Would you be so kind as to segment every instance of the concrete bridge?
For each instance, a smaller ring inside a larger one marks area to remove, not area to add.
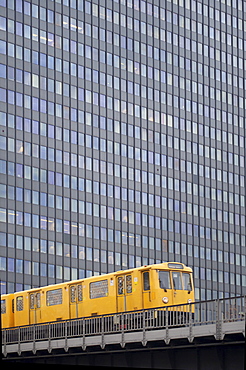
[[[246,296],[198,302],[184,305],[172,306],[146,310],[56,322],[7,329],[2,331],[2,352],[4,362],[24,362],[54,364],[71,364],[101,366],[174,369],[244,369],[245,321],[245,308]]]

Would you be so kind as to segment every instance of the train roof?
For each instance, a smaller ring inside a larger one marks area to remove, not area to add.
[[[102,274],[103,275],[98,275],[85,278],[78,279],[70,281],[63,282],[35,288],[29,289],[24,290],[13,293],[1,295],[1,297],[16,294],[20,294],[26,292],[33,292],[37,291],[41,289],[49,289],[56,288],[59,286],[70,285],[75,284],[82,281],[96,278],[101,280],[107,276],[109,278],[117,275],[130,273],[136,270],[142,271],[151,269],[156,270],[161,270],[165,269],[174,270],[180,270],[180,271],[184,270],[190,272],[193,270],[182,263],[178,262],[163,262],[163,263],[147,265],[142,265],[144,266],[129,269],[121,270],[115,272]]]

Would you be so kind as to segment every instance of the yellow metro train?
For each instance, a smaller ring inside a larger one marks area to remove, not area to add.
[[[192,269],[181,263],[169,262],[145,266],[87,278],[49,286],[14,293],[1,296],[1,318],[2,328],[17,327],[26,325],[101,315],[145,309],[169,306],[194,302],[194,291],[192,275]],[[184,310],[188,313],[188,307]]]

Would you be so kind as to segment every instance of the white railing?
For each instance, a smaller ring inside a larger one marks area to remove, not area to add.
[[[50,341],[56,339],[101,335],[113,333],[139,331],[147,331],[159,329],[168,329],[188,326],[192,328],[200,325],[216,324],[219,333],[222,324],[230,322],[245,321],[245,311],[246,295],[237,297],[206,301],[195,302],[188,304],[156,308],[130,312],[119,313],[107,315],[83,318],[18,327],[19,328],[9,328],[2,330],[2,345],[7,345],[17,343],[34,342],[46,340]]]

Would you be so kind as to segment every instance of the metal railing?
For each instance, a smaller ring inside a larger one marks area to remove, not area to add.
[[[245,316],[246,296],[240,296],[236,297],[214,300],[194,302],[189,304],[162,307],[151,309],[91,317],[39,324],[14,328],[9,328],[2,330],[2,344],[6,346],[9,344],[29,342],[67,338],[81,337],[114,333],[120,332],[143,331],[167,328],[183,327],[187,326],[192,327],[202,325],[215,324],[219,326],[224,323],[240,321],[245,321]]]

